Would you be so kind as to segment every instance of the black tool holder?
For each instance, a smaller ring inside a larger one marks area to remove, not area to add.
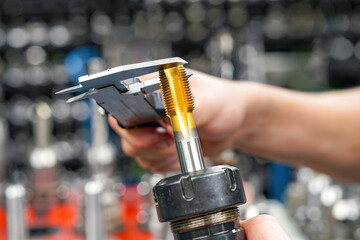
[[[239,170],[233,166],[221,165],[185,174],[181,174],[163,179],[153,188],[154,197],[158,215],[160,221],[165,222],[169,221],[175,240],[182,240],[189,239],[198,240],[245,240],[245,235],[244,231],[239,224],[239,215],[237,206],[246,202],[246,199]]]

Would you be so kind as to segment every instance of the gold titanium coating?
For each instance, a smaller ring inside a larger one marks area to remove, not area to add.
[[[207,226],[212,226],[228,222],[235,222],[235,224],[238,224],[239,220],[239,211],[237,207],[233,207],[235,208],[232,208],[213,213],[206,215],[198,216],[193,218],[187,219],[171,222],[171,226],[172,232],[186,232],[194,229],[198,229]]]
[[[159,69],[160,81],[160,87],[162,92],[166,113],[170,119],[174,134],[175,141],[179,158],[181,168],[183,173],[191,172],[203,169],[205,168],[201,150],[200,143],[197,133],[195,124],[192,113],[194,108],[194,104],[188,81],[184,67],[181,64],[176,66],[164,66]]]
[[[181,131],[186,138],[190,128],[195,128],[195,124],[193,119],[192,112],[194,108],[194,105],[188,82],[185,71],[182,65],[172,67],[160,70],[160,85],[162,90],[166,113],[169,118],[171,119],[171,123],[174,131]]]

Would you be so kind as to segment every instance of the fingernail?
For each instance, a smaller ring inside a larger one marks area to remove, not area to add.
[[[165,128],[161,127],[157,127],[156,130],[157,133],[166,133],[166,132]]]

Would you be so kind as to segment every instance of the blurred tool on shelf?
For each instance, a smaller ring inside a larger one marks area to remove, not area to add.
[[[84,185],[95,175],[102,175],[109,183],[104,185],[104,192],[109,192],[109,211],[118,211],[120,220],[104,228],[122,228],[111,236],[128,239],[124,229],[130,229],[141,234],[151,232],[154,239],[166,239],[166,228],[154,219],[154,209],[145,190],[146,181],[153,187],[153,176],[147,176],[134,161],[122,152],[120,139],[108,130],[106,120],[92,113],[96,105],[81,101],[70,104],[65,104],[65,97],[54,93],[60,90],[78,84],[78,77],[110,67],[176,56],[180,56],[189,62],[188,67],[232,80],[246,79],[303,91],[312,91],[338,89],[360,85],[360,3],[354,0],[304,1],[264,0],[215,0],[193,1],[167,0],[130,1],[98,0],[91,1],[77,0],[63,1],[59,0],[5,0],[0,3],[0,193],[0,240],[7,230],[2,220],[5,215],[5,190],[7,185],[20,184],[26,189],[25,216],[30,237],[44,238],[81,239],[84,203]],[[249,202],[257,204],[267,197],[283,200],[291,216],[310,239],[332,239],[345,238],[360,239],[358,186],[341,184],[327,177],[301,169],[293,173],[283,166],[277,168],[260,159],[235,152],[228,152],[218,158],[207,161],[230,162],[241,169],[248,195]],[[33,113],[40,102],[45,102],[50,109],[52,127],[48,129],[46,146],[39,146],[34,140],[39,131],[31,129],[35,119]],[[46,156],[44,163],[55,165],[38,168],[39,155]],[[92,130],[103,136],[92,143]],[[249,207],[249,214],[242,213],[242,217],[249,216],[254,208]],[[285,191],[289,178],[294,178]],[[125,226],[124,218],[132,223]],[[39,231],[39,227],[46,227],[45,231]]]
[[[359,239],[359,227],[358,222],[360,214],[360,187],[342,184],[332,179],[326,175],[317,173],[310,169],[306,168],[300,168],[297,172],[294,181],[287,187],[287,199],[286,204],[290,214],[294,219],[304,230],[309,235],[309,239],[331,239],[335,236],[345,239]]]
[[[34,125],[33,129],[34,133],[34,149],[30,154],[29,164],[30,176],[30,186],[33,192],[32,203],[37,213],[42,215],[52,206],[57,202],[56,190],[58,186],[59,175],[58,174],[58,164],[55,153],[51,147],[52,129],[53,122],[52,121],[52,113],[48,104],[44,102],[38,102],[34,108]]]
[[[7,239],[13,239],[24,240],[28,239],[28,230],[26,225],[25,212],[26,214],[25,201],[26,193],[25,189],[22,185],[18,184],[14,184],[8,186],[5,191],[6,204],[7,220],[6,218],[7,224]]]
[[[8,143],[8,139],[9,135],[8,130],[8,125],[6,121],[4,119],[0,118],[0,196],[2,196],[4,189],[4,183],[6,179],[6,156],[7,158],[6,151],[6,147]]]
[[[84,189],[85,199],[85,212],[84,216],[85,226],[85,235],[87,240],[94,240],[107,239],[106,229],[105,224],[104,212],[102,200],[102,194],[104,189],[103,182],[94,180],[96,181],[91,181],[86,184]]]

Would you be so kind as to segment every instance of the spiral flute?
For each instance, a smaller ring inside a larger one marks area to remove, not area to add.
[[[180,64],[175,66],[168,66],[160,67],[159,71],[160,79],[160,87],[162,92],[166,113],[170,119],[174,134],[175,141],[181,168],[182,172],[186,173],[200,170],[205,168],[201,147],[192,113],[194,108],[194,104],[188,81],[184,67]]]

